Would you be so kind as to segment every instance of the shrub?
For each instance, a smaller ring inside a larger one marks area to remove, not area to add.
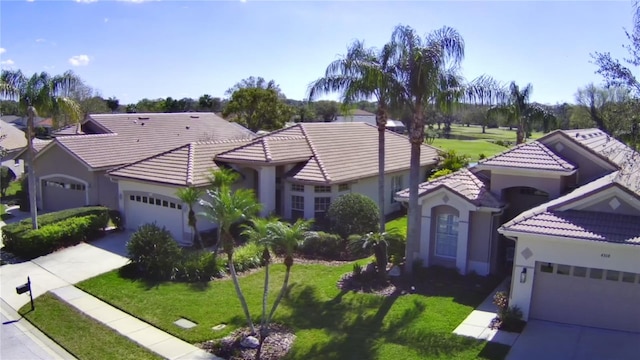
[[[493,304],[497,306],[497,313],[499,318],[502,318],[502,314],[507,310],[508,306],[508,295],[506,291],[497,291],[493,298]]]
[[[210,280],[214,277],[219,277],[225,274],[225,269],[221,267],[214,254],[208,251],[199,251],[193,252],[187,251],[183,251],[182,256],[179,260],[176,266],[176,270],[174,278],[176,280],[190,282],[205,282]]]
[[[38,216],[38,223],[40,227],[56,223],[70,218],[94,215],[97,217],[92,226],[92,232],[96,232],[102,230],[108,226],[109,216],[120,213],[115,210],[109,211],[109,208],[96,206],[94,207],[85,207],[69,209],[50,213]],[[3,242],[17,242],[24,233],[34,230],[32,228],[31,218],[27,218],[19,222],[7,225],[2,228]]]
[[[9,168],[5,166],[1,166],[3,167],[0,167],[0,193],[2,197],[4,197],[6,193],[6,191],[10,185],[10,183],[16,179],[15,173]]]
[[[355,263],[353,266],[352,275],[353,278],[357,280],[359,280],[362,278],[363,272],[363,267],[359,263]]]
[[[395,265],[397,265],[405,255],[406,247],[406,238],[403,234],[391,232],[386,234],[385,239],[388,245],[387,250],[388,255],[392,261]],[[395,257],[395,263],[393,260]]]
[[[353,234],[361,235],[371,232],[377,232],[379,228],[378,223],[379,208],[373,200],[361,194],[355,193],[350,193],[338,197],[330,206],[327,213],[332,232],[334,232],[345,238]]]
[[[29,193],[28,186],[28,178],[25,174],[20,180],[21,184],[21,190],[19,190],[17,194],[16,193],[19,202],[20,210],[21,211],[26,212],[30,211]]]
[[[454,172],[450,169],[442,169],[433,173],[428,179],[429,180],[433,180],[447,175],[452,173]]]
[[[310,235],[299,248],[298,252],[305,256],[315,258],[321,258],[331,260],[339,259],[346,249],[345,241],[343,239],[340,235],[323,232],[319,231],[320,232],[312,232]]]
[[[56,223],[43,226],[36,230],[28,231],[18,238],[11,238],[5,245],[7,250],[21,257],[28,259],[47,254],[59,248],[76,244],[86,239],[93,233],[93,229],[96,225],[97,216],[93,215],[70,218]]]
[[[115,210],[111,209],[109,210],[108,211],[108,215],[114,227],[118,229],[119,230],[123,229],[123,220],[121,214],[119,210]]]
[[[260,267],[262,264],[262,248],[255,243],[251,242],[244,245],[235,249],[233,258],[234,264],[236,271],[241,272]]]
[[[486,155],[484,153],[480,153],[478,156],[479,160],[482,160],[486,158]]]
[[[136,264],[143,277],[154,280],[167,280],[173,278],[175,273],[175,268],[181,256],[181,250],[166,228],[160,228],[154,223],[142,225],[132,236],[130,240],[127,244],[128,255],[132,262]]]

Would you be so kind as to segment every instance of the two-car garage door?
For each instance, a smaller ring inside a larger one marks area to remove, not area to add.
[[[163,227],[170,231],[175,240],[182,244],[183,240],[183,224],[184,222],[181,202],[177,199],[146,193],[143,195],[139,193],[127,193],[125,202],[126,226],[128,229],[135,230],[142,225],[155,222],[158,226]]]
[[[544,320],[602,328],[636,332],[640,332],[640,274],[603,269],[582,267],[559,264],[537,262],[532,295],[530,317]]]

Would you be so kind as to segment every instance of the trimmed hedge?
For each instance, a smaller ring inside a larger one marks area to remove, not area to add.
[[[377,204],[370,198],[364,195],[357,193],[351,193],[340,196],[331,204],[327,212],[327,218],[329,219],[331,232],[336,233],[345,238],[351,235],[362,235],[371,232],[377,232],[379,229],[379,209]]]
[[[27,231],[20,236],[17,241],[10,241],[5,243],[5,246],[14,254],[24,258],[33,258],[50,253],[60,248],[76,244],[87,239],[88,235],[100,230],[100,223],[99,218],[95,215],[69,218],[56,223],[43,226],[36,230]]]
[[[38,217],[39,230],[33,230],[30,217],[16,223],[5,225],[2,229],[2,234],[5,250],[21,257],[28,259],[47,254],[59,248],[80,242],[93,239],[102,233],[111,220],[116,224],[120,216],[119,212],[105,207],[95,206],[69,209],[42,215]],[[74,221],[74,219],[90,218],[87,226],[83,225],[86,220]],[[75,232],[82,230],[81,235]],[[47,235],[52,238],[44,239]],[[59,229],[69,227],[69,229]]]
[[[340,235],[318,231],[311,234],[298,249],[298,252],[307,257],[329,259],[333,260],[336,259],[340,259],[342,255],[346,250],[346,243]]]

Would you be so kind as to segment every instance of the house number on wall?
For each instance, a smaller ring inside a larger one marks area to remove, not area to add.
[[[603,253],[602,252],[601,257],[606,258],[610,258],[611,256],[611,255],[607,253]]]

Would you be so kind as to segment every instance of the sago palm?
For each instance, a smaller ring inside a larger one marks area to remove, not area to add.
[[[33,228],[38,229],[37,216],[36,185],[34,166],[34,151],[33,147],[34,127],[34,118],[39,115],[44,116],[52,116],[55,120],[60,116],[69,116],[73,122],[79,123],[82,112],[78,103],[69,96],[80,80],[73,72],[69,71],[57,76],[51,76],[45,72],[33,74],[30,78],[25,76],[20,70],[16,71],[3,70],[0,77],[0,97],[7,99],[14,99],[18,101],[21,112],[28,116],[27,131],[27,162],[29,197]]]
[[[252,190],[246,189],[241,189],[233,191],[227,186],[223,186],[219,188],[207,191],[210,201],[202,200],[198,201],[205,211],[200,214],[212,222],[217,223],[221,233],[222,246],[227,256],[229,269],[234,285],[236,292],[242,307],[252,334],[256,333],[247,304],[239,284],[233,261],[234,249],[236,245],[231,230],[232,225],[248,220],[256,215],[261,210],[261,204],[258,203]]]

